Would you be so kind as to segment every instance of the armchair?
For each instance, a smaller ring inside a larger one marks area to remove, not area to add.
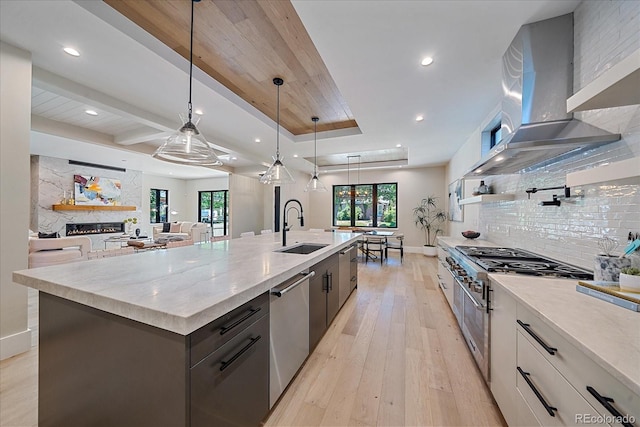
[[[91,250],[91,238],[84,236],[74,236],[72,237],[66,237],[46,239],[34,238],[29,238],[29,245],[28,264],[29,268],[34,268],[84,260],[88,259],[88,254]]]

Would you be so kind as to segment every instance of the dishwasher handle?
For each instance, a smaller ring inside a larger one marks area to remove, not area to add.
[[[287,287],[281,290],[276,289],[271,291],[270,294],[279,297],[281,297],[286,293],[290,291],[304,282],[315,275],[315,271],[312,271],[308,273],[305,272],[301,273],[304,276]]]

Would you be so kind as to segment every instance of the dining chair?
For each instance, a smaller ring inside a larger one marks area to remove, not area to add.
[[[251,231],[247,231],[249,232],[242,232],[240,235],[241,238],[246,237],[250,237],[255,236],[255,232]]]
[[[261,230],[261,234],[271,234],[273,233],[272,229],[263,229],[265,230]]]
[[[366,236],[364,243],[365,247],[365,262],[368,262],[369,259],[373,260],[380,259],[380,263],[382,264],[384,259],[385,254],[386,238],[381,236]]]
[[[391,237],[387,240],[385,251],[385,257],[388,261],[388,249],[400,250],[401,264],[403,263],[403,255],[404,251],[403,246],[404,234],[398,234]]]

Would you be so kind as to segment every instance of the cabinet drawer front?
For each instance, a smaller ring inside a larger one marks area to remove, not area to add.
[[[190,370],[191,380],[191,426],[258,425],[269,411],[269,316],[265,316],[251,325]]]
[[[590,420],[589,425],[607,425],[603,423],[594,423],[599,417],[598,413],[541,354],[525,337],[522,332],[518,330],[517,339],[517,372],[516,387],[542,425],[549,426],[575,425],[586,419]]]
[[[204,326],[191,334],[191,345],[190,366],[193,366],[205,357],[230,340],[238,333],[261,317],[269,313],[269,296],[267,292],[259,296]]]
[[[541,355],[559,371],[598,413],[607,418],[608,422],[614,425],[620,425],[610,418],[615,416],[588,391],[587,387],[593,388],[597,393],[614,401],[610,405],[622,415],[626,415],[635,419],[631,424],[640,426],[640,396],[634,393],[607,372],[581,351],[569,343],[549,326],[520,304],[517,305],[517,317],[522,322],[529,325],[529,329],[542,339],[547,346],[557,348],[554,355],[549,354],[521,325],[517,326],[518,330]]]

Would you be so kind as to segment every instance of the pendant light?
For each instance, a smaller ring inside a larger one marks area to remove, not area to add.
[[[260,182],[266,184],[273,184],[278,185],[283,184],[294,183],[295,181],[280,159],[279,146],[279,127],[280,105],[280,86],[282,86],[284,82],[282,78],[275,77],[273,81],[277,88],[277,107],[276,128],[277,132],[276,137],[276,154],[273,158],[274,162],[260,179]]]
[[[199,118],[192,121],[192,85],[193,63],[193,39],[194,17],[194,4],[201,0],[192,0],[191,5],[190,51],[189,90],[188,115],[185,120],[181,115],[184,124],[172,135],[170,136],[164,144],[155,151],[152,157],[169,162],[188,165],[209,166],[218,166],[222,164],[211,146],[200,133],[196,126],[199,120]]]
[[[317,117],[312,117],[312,121],[314,122],[314,169],[312,177],[308,183],[305,188],[305,192],[312,191],[322,192],[326,192],[327,190],[324,184],[318,179],[317,172],[317,123],[320,119]]]

